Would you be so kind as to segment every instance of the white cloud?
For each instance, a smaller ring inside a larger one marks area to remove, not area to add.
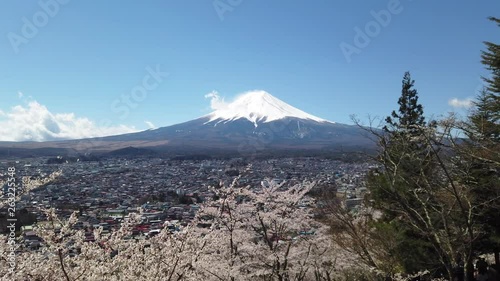
[[[453,98],[448,101],[448,103],[449,105],[455,108],[468,108],[472,106],[473,106],[473,100],[470,98],[462,99],[454,98]]]
[[[19,91],[18,94],[18,95],[19,98],[23,98],[24,96],[24,94],[23,93]]]
[[[126,133],[137,132],[135,128],[123,125],[101,126],[85,117],[77,117],[72,113],[52,113],[43,105],[35,101],[30,101],[25,105],[19,105],[15,106],[8,111],[0,111],[0,141],[44,141],[68,139],[76,139],[114,135]]]
[[[156,127],[152,122],[148,121],[144,121],[149,128],[150,129],[155,129]]]
[[[218,110],[227,108],[228,105],[229,104],[224,101],[224,99],[223,97],[222,99],[217,91],[212,91],[212,92],[205,95],[205,98],[210,98],[210,106],[212,110]]]

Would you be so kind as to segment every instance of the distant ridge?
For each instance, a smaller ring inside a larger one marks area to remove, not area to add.
[[[67,151],[74,154],[89,153],[105,154],[109,156],[128,157],[161,153],[172,155],[209,155],[213,154],[224,155],[255,155],[266,152],[276,154],[305,155],[309,154],[314,155],[331,152],[358,151],[374,148],[374,142],[368,138],[365,130],[357,126],[332,122],[305,112],[284,102],[264,91],[252,91],[239,96],[233,103],[223,104],[215,111],[199,118],[175,125],[128,134],[88,139],[38,143],[7,143],[8,147],[26,149],[35,148],[42,149],[51,148],[46,152]],[[3,148],[0,142],[0,155]]]

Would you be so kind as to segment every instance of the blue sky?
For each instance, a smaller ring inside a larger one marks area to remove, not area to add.
[[[262,89],[292,105],[321,118],[344,123],[351,123],[349,115],[356,114],[364,120],[368,116],[386,116],[396,108],[404,72],[410,70],[427,115],[439,116],[451,111],[464,112],[463,108],[449,105],[452,98],[464,101],[475,96],[481,85],[480,76],[486,74],[479,60],[484,40],[499,42],[499,28],[487,20],[488,15],[500,17],[500,2],[496,0],[472,1],[430,1],[418,0],[342,1],[320,0],[310,1],[230,0],[128,1],[122,0],[94,1],[58,0],[20,1],[0,1],[0,126],[0,140],[21,140],[35,128],[29,126],[49,127],[54,121],[69,131],[75,125],[80,133],[68,133],[67,137],[85,136],[100,126],[111,128],[110,133],[170,125],[199,117],[210,112],[210,101],[203,96],[214,90],[229,101],[238,94],[249,90]],[[148,89],[140,98],[125,102],[123,97],[144,88],[145,81]],[[361,44],[354,39],[360,29],[369,39]],[[347,56],[341,46],[355,47],[357,51]],[[45,140],[43,134],[33,140]]]

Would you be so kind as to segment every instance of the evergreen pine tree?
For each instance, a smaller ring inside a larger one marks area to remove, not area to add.
[[[482,62],[491,72],[492,76],[488,78],[487,77],[483,78],[488,85],[486,89],[494,100],[498,103],[499,96],[500,92],[500,45],[490,42],[483,42],[486,46],[487,50],[482,52]],[[488,18],[500,26],[500,19],[492,17]],[[496,107],[498,112],[500,108]]]
[[[420,200],[430,202],[434,199],[423,192],[417,192],[427,183],[429,178],[433,178],[435,162],[426,140],[426,135],[432,134],[434,124],[429,126],[425,120],[423,107],[418,100],[418,92],[414,87],[414,83],[409,72],[406,72],[403,77],[401,95],[398,100],[399,109],[394,111],[385,119],[386,124],[383,128],[384,133],[380,137],[380,153],[377,160],[383,169],[370,174],[368,178],[368,187],[370,191],[368,199],[372,207],[382,211],[382,218],[375,224],[376,230],[392,231],[398,242],[393,254],[399,261],[405,272],[414,273],[431,267],[435,269],[435,274],[446,271],[441,265],[435,246],[429,240],[426,233],[420,231],[428,226],[417,219],[409,217],[426,213]],[[431,186],[427,184],[426,189],[431,190]],[[410,246],[413,251],[407,251]]]
[[[486,86],[481,92],[474,103],[474,107],[465,123],[464,130],[468,138],[464,146],[465,150],[461,151],[463,159],[470,165],[472,178],[468,181],[478,205],[478,219],[482,225],[484,236],[477,244],[477,252],[482,253],[495,253],[496,264],[500,269],[500,215],[497,211],[500,207],[500,181],[499,177],[500,171],[500,45],[490,42],[485,42],[486,50],[481,53],[482,62],[491,75],[482,79],[486,82]],[[500,19],[491,18],[489,19],[500,26]]]
[[[487,51],[482,51],[481,61],[490,72],[491,76],[489,77],[483,77],[483,79],[486,83],[486,87],[479,95],[475,103],[475,107],[470,116],[466,132],[471,140],[480,142],[483,144],[494,145],[500,143],[500,45],[490,42],[484,42]],[[500,19],[494,18],[489,19],[493,21],[500,26]]]
[[[418,93],[416,89],[414,89],[414,80],[412,80],[409,72],[405,72],[402,82],[402,92],[398,101],[399,107],[399,112],[394,111],[385,120],[387,124],[384,128],[384,131],[388,132],[392,132],[396,131],[414,135],[418,134],[418,127],[425,126],[426,123],[423,114],[423,109],[422,105],[418,103]]]

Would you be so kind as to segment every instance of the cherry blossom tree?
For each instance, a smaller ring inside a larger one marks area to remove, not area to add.
[[[142,213],[130,213],[117,230],[105,236],[100,228],[93,229],[94,242],[87,242],[84,231],[73,227],[78,221],[78,214],[74,213],[67,219],[58,218],[54,209],[46,210],[47,221],[37,225],[33,231],[43,240],[40,250],[23,250],[21,241],[17,241],[16,262],[14,270],[9,269],[7,256],[11,251],[9,243],[0,243],[0,276],[13,280],[204,280],[333,280],[336,260],[336,253],[327,234],[327,228],[313,218],[314,200],[306,195],[315,183],[305,183],[290,187],[280,184],[259,187],[239,186],[237,177],[231,185],[212,189],[215,199],[204,203],[193,221],[179,232],[171,232],[166,227],[157,235],[147,239],[132,236],[132,228],[142,221]],[[0,241],[8,241],[7,237],[1,236]]]
[[[306,196],[315,183],[306,183],[287,188],[282,184],[271,184],[267,187],[252,188],[248,187],[236,187],[237,178],[230,186],[213,189],[218,199],[210,202],[203,207],[197,215],[197,221],[210,228],[201,231],[208,241],[197,267],[207,278],[211,276],[218,280],[327,280],[333,265],[330,240],[326,234],[326,227],[313,219],[314,200]]]

